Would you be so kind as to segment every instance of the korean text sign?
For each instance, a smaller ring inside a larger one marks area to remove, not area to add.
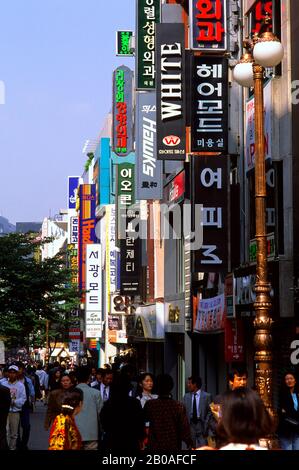
[[[191,101],[192,112],[191,127],[191,148],[192,152],[219,152],[223,153],[227,151],[228,129],[228,66],[227,59],[219,57],[195,56],[193,60],[192,100]]]
[[[225,51],[227,48],[227,21],[226,0],[189,0],[190,22],[190,30],[191,38],[190,43],[192,49],[199,49],[207,51]]]

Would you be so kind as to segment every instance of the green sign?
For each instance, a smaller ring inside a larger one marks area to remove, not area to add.
[[[136,67],[137,73],[137,80],[136,89],[155,89],[155,48],[156,44],[155,31],[155,24],[160,21],[160,0],[137,0],[137,25],[136,29],[137,33],[137,50],[136,57],[137,63]]]
[[[135,202],[135,165],[131,163],[123,163],[117,165],[117,222],[118,238],[121,238],[120,234],[121,228],[121,223],[126,219],[130,208]]]
[[[132,49],[131,51],[130,42],[133,35],[133,31],[117,31],[116,34],[116,55],[119,56],[132,56],[134,55]]]
[[[267,259],[272,261],[275,256],[275,244],[274,233],[271,233],[267,235]],[[254,240],[250,240],[249,253],[249,259],[250,263],[256,263],[257,246],[256,239],[252,239]]]

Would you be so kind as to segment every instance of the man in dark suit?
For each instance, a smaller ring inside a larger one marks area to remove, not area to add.
[[[191,435],[193,442],[193,447],[200,447],[207,444],[207,438],[208,434],[209,422],[212,417],[212,413],[210,407],[211,399],[211,395],[201,390],[202,384],[201,378],[192,375],[188,380],[187,385],[188,391],[183,398],[183,402],[186,408],[187,413],[187,417],[189,421],[191,430]]]
[[[2,386],[0,383],[0,450],[4,450],[8,449],[7,439],[6,434],[6,430],[7,418],[10,407],[11,401],[11,396],[10,391],[8,387]]]

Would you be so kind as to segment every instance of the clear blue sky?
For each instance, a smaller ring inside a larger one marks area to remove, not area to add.
[[[13,224],[17,221],[40,221],[51,212],[52,216],[67,205],[67,175],[82,174],[85,161],[82,149],[87,138],[93,139],[98,136],[106,114],[111,108],[112,70],[123,62],[133,68],[134,60],[115,57],[115,30],[120,29],[135,29],[135,0],[9,0],[1,3],[0,28],[0,80],[6,84],[5,104],[0,106],[0,215],[7,217]]]

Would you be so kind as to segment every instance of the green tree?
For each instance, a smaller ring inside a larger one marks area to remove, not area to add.
[[[30,338],[35,345],[44,346],[46,321],[48,320],[52,326],[51,335],[62,340],[67,331],[70,318],[70,313],[78,307],[80,297],[77,288],[72,285],[71,280],[73,273],[71,269],[66,266],[66,253],[59,253],[55,257],[46,259],[42,261],[40,255],[40,249],[45,243],[49,243],[50,238],[42,241],[34,234],[11,234],[0,238],[0,336],[4,337],[8,346],[29,345]]]

